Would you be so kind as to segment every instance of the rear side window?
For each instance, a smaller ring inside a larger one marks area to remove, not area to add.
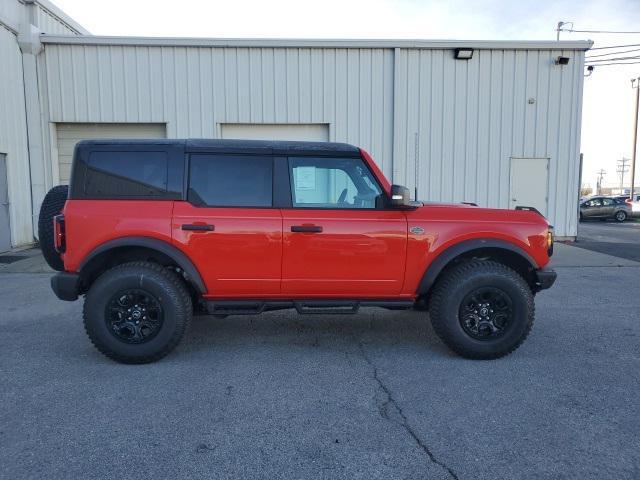
[[[168,157],[166,152],[145,152],[141,151],[131,152],[102,152],[96,151],[89,155],[85,177],[84,193],[91,197],[159,197],[167,192],[167,183]]]
[[[268,156],[234,155],[191,155],[190,164],[188,198],[189,202],[197,206],[226,207],[271,207],[273,203],[273,158]]]

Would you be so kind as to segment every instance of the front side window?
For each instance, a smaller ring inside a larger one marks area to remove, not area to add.
[[[88,158],[84,186],[84,194],[95,197],[160,197],[167,191],[168,165],[168,156],[166,152],[153,151],[149,152],[139,151],[93,151]]]
[[[273,159],[267,156],[237,155],[211,155],[200,154],[191,156],[190,163],[188,201],[197,206],[224,207],[271,207],[273,203]]]
[[[302,208],[357,209],[376,209],[376,199],[382,195],[382,190],[377,181],[361,159],[351,158],[322,158],[297,157],[289,159],[290,173],[292,189],[292,203],[294,207]]]

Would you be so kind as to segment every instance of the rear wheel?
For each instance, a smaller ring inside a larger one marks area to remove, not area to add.
[[[84,307],[84,323],[88,336],[99,351],[116,361],[123,363],[149,363],[160,359],[172,351],[180,341],[191,319],[192,313],[192,305],[190,295],[183,281],[172,271],[157,264],[146,262],[133,262],[117,266],[103,274],[93,283],[86,296]]]
[[[64,265],[59,253],[55,251],[54,242],[53,217],[61,213],[68,196],[68,185],[61,185],[52,188],[45,196],[41,205],[38,222],[38,237],[42,253],[45,260],[51,268],[57,271],[64,271]]]
[[[626,212],[621,210],[615,213],[615,220],[618,222],[623,222],[626,220],[627,216]]]
[[[526,338],[532,327],[534,316],[534,305],[532,292],[525,280],[517,273],[503,264],[491,261],[477,261],[473,260],[454,267],[446,273],[434,288],[430,304],[430,315],[432,324],[436,333],[448,347],[463,357],[475,359],[493,359],[507,355],[516,349]]]

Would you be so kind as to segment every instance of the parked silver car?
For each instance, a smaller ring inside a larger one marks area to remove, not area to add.
[[[623,222],[634,215],[631,206],[623,201],[608,197],[600,196],[596,196],[588,199],[580,203],[580,220],[589,219],[600,219],[605,220],[611,218],[619,222]]]

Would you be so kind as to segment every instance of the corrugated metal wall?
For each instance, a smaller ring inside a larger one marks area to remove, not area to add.
[[[219,138],[219,123],[329,123],[331,141],[345,141],[369,147],[387,174],[391,174],[393,107],[393,51],[388,49],[363,49],[204,48],[93,46],[68,46],[46,45],[46,72],[49,88],[50,120],[56,122],[167,122],[167,137],[190,137]]]
[[[11,240],[13,247],[32,243],[34,239],[32,216],[32,162],[42,164],[43,158],[30,158],[25,95],[25,81],[39,82],[40,98],[48,93],[46,86],[46,77],[38,78],[28,76],[35,73],[35,69],[24,68],[24,58],[19,45],[17,36],[20,31],[29,33],[30,23],[46,33],[70,35],[80,33],[78,29],[69,23],[75,23],[58,10],[55,6],[44,0],[28,3],[16,0],[2,0],[0,4],[0,58],[2,62],[0,70],[0,153],[7,154],[7,170],[10,208]],[[44,138],[39,140],[49,147],[50,133],[49,122],[35,109],[35,119],[46,127]],[[44,182],[51,187],[54,182],[51,159],[54,155],[48,150],[46,159],[49,166],[46,170]],[[22,40],[28,44],[27,37]],[[27,54],[31,51],[27,47]]]
[[[11,237],[13,245],[27,244],[33,241],[31,222],[31,204],[29,166],[22,65],[22,56],[14,33],[0,25],[0,59],[2,59],[2,68],[0,68],[0,152],[7,154],[7,170],[10,206]]]
[[[441,201],[466,201],[497,208],[509,208],[511,157],[549,158],[548,215],[559,236],[572,236],[576,234],[579,169],[579,136],[581,116],[583,74],[583,52],[555,50],[478,50],[470,61],[452,61],[450,52],[441,50],[399,50],[396,75],[396,115],[395,128],[394,181],[414,188],[416,181],[416,151],[418,160],[417,176],[420,198]],[[555,59],[562,55],[572,59],[567,67],[555,66]]]
[[[370,48],[266,48],[86,45],[46,44],[41,66],[47,79],[48,117],[51,122],[166,122],[168,137],[220,137],[219,123],[329,123],[331,141],[344,141],[369,149],[387,176],[412,188],[415,183],[415,158],[418,151],[418,186],[422,200],[473,201],[483,206],[508,208],[510,156],[550,157],[549,216],[561,236],[575,235],[583,51],[477,49],[471,61],[454,60],[451,49]],[[554,57],[562,54],[573,58],[567,67],[554,66]]]
[[[33,22],[43,33],[55,35],[74,35],[82,33],[73,27],[54,15],[41,5],[39,4],[35,4],[35,13],[36,17]]]

